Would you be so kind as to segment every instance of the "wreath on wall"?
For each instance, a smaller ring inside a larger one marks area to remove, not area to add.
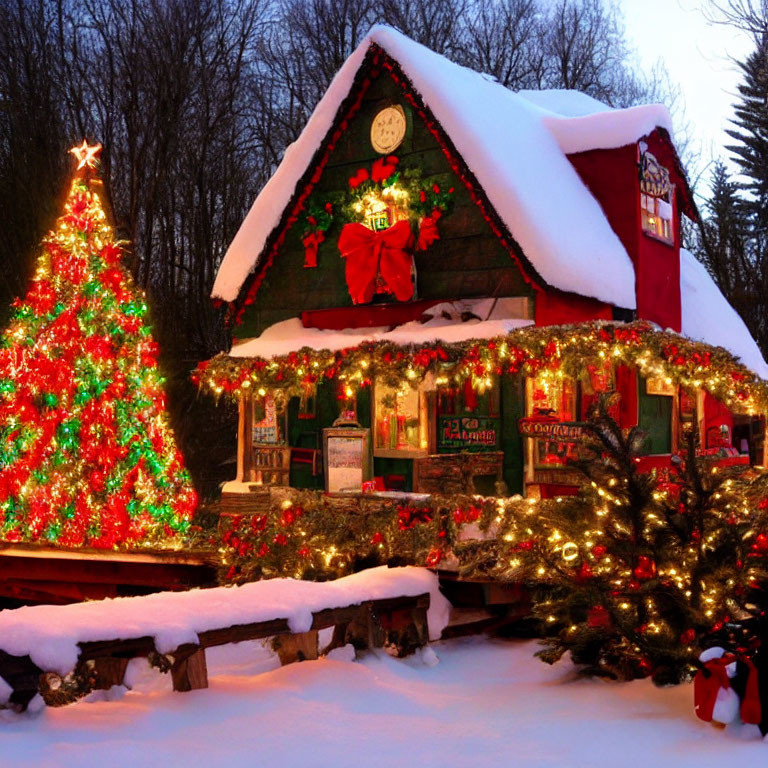
[[[306,207],[302,240],[305,250],[305,268],[316,268],[318,248],[337,217],[343,222],[338,241],[340,255],[346,261],[345,274],[348,289],[354,305],[370,303],[376,294],[393,295],[398,302],[413,299],[414,289],[413,251],[426,249],[439,239],[438,221],[452,210],[454,187],[440,183],[441,177],[435,176],[426,181],[418,168],[400,169],[398,156],[391,155],[375,160],[370,167],[362,166],[348,179],[348,190],[332,199],[319,202],[311,197]],[[417,228],[417,236],[413,233],[414,224]]]

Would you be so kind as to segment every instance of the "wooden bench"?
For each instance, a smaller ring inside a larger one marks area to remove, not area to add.
[[[319,658],[318,632],[333,627],[333,638],[323,652],[351,643],[358,649],[389,647],[399,656],[408,655],[428,642],[427,612],[430,605],[430,593],[419,595],[370,600],[360,604],[315,611],[309,632],[292,633],[287,619],[281,618],[198,632],[198,644],[183,644],[170,653],[158,654],[154,639],[148,636],[93,642],[78,642],[79,655],[76,667],[66,678],[40,668],[27,656],[16,656],[0,651],[0,675],[13,690],[7,706],[22,712],[38,692],[47,703],[57,705],[70,702],[94,689],[106,689],[122,683],[128,662],[133,658],[158,656],[169,664],[174,691],[186,691],[208,687],[205,649],[228,644],[273,637],[273,644],[282,664]],[[66,697],[59,695],[67,677],[88,681],[77,694]]]

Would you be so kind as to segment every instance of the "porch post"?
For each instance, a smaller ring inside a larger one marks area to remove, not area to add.
[[[247,391],[242,393],[239,399],[238,440],[237,463],[237,482],[249,482],[253,480],[253,442],[252,438],[253,418],[253,401],[251,393]]]

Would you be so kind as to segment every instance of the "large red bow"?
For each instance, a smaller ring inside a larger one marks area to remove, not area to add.
[[[388,290],[392,292],[399,301],[407,301],[412,298],[414,290],[412,275],[412,250],[414,238],[408,220],[402,220],[386,230],[375,232],[358,223],[349,223],[344,226],[339,237],[338,245],[342,257],[346,259],[346,279],[350,295],[354,304],[362,304],[371,302],[375,291],[377,276],[380,274]]]

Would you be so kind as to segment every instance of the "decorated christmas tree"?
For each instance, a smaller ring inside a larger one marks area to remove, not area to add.
[[[589,674],[625,679],[650,676],[659,684],[678,682],[692,675],[700,653],[730,621],[761,613],[764,599],[759,588],[765,580],[768,551],[768,480],[764,474],[723,469],[696,457],[696,434],[690,433],[685,455],[676,457],[676,468],[666,484],[637,470],[637,459],[647,437],[638,427],[624,432],[610,416],[607,401],[601,400],[587,428],[590,436],[578,465],[586,477],[581,494],[535,503],[511,504],[497,515],[498,538],[465,551],[466,571],[529,584],[535,594],[534,607],[547,636],[540,658],[552,664],[566,653]]]
[[[168,422],[162,378],[158,369],[158,349],[147,321],[147,303],[121,262],[121,250],[102,206],[96,169],[100,146],[83,145],[71,150],[79,162],[61,216],[43,242],[35,274],[25,299],[14,302],[11,321],[0,340],[0,538],[9,541],[39,541],[71,546],[111,547],[125,543],[155,540],[185,531],[198,501]]]

